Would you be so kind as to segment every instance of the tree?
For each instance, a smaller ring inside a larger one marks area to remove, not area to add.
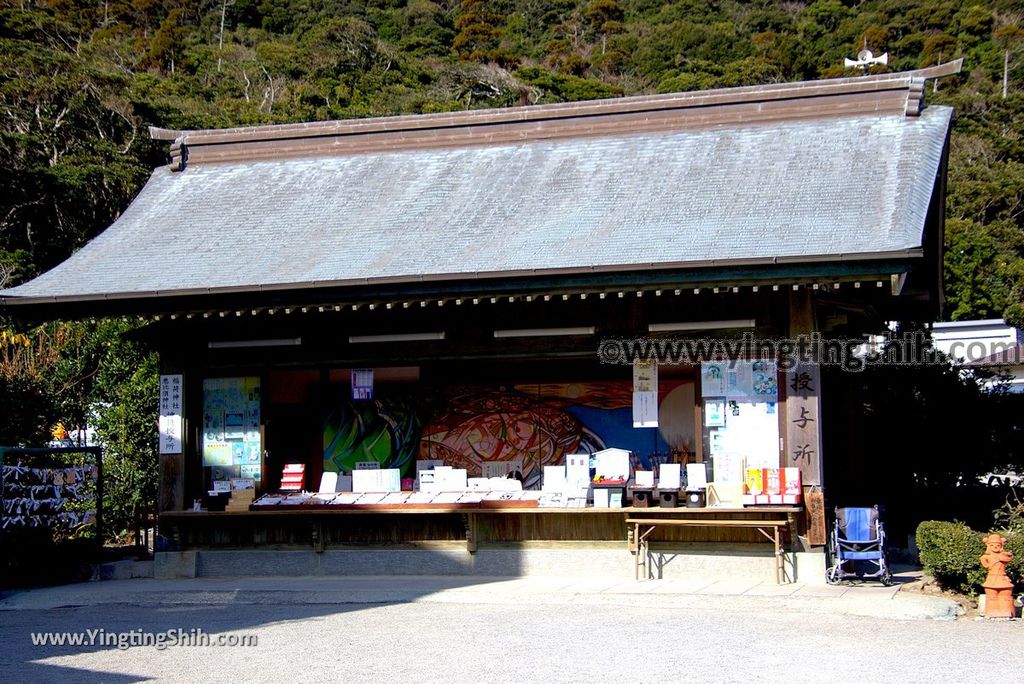
[[[139,515],[154,508],[157,488],[156,447],[158,368],[156,356],[126,336],[139,325],[122,319],[108,319],[94,323],[50,323],[22,334],[0,329],[0,411],[5,418],[0,423],[0,445],[42,447],[49,441],[51,427],[60,423],[73,434],[80,434],[88,427],[95,428],[104,449],[105,514],[109,533],[118,534],[131,528]]]
[[[218,51],[217,72],[221,72],[223,58],[224,36],[225,23],[228,7],[235,5],[235,0],[221,0],[220,17],[218,35]]]
[[[1018,54],[1024,42],[1024,28],[1022,28],[1022,16],[1019,12],[1011,14],[997,15],[993,37],[1003,52],[1002,87],[1002,99],[1006,99],[1008,95],[1011,58]]]
[[[167,67],[170,73],[174,75],[176,68],[176,59],[181,53],[183,44],[187,35],[187,30],[185,24],[185,9],[177,8],[170,12],[161,23],[150,44],[149,53],[150,63],[161,68]]]
[[[303,41],[306,61],[311,73],[327,86],[344,83],[347,87],[347,98],[355,98],[357,86],[362,76],[372,68],[378,56],[377,38],[373,27],[360,19],[348,17],[340,19],[332,19],[320,25],[306,35]],[[334,87],[334,94],[339,97],[343,95]],[[325,93],[329,105],[331,93]]]
[[[7,26],[0,36],[0,71],[6,76],[0,83],[0,108],[4,113],[0,134],[0,152],[6,161],[0,169],[0,185],[5,189],[0,198],[0,262],[15,262],[14,278],[18,280],[51,267],[110,223],[127,204],[149,174],[140,158],[149,149],[138,134],[141,124],[124,93],[130,83],[124,73],[91,63],[88,59],[53,43],[66,28],[61,23],[45,20],[23,25],[0,15],[0,27]]]
[[[505,67],[514,66],[519,60],[503,47],[505,17],[497,11],[503,3],[487,2],[483,0],[463,0],[454,27],[459,31],[452,43],[453,50],[465,61],[493,62]]]

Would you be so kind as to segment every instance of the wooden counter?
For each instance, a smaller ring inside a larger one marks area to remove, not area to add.
[[[469,552],[475,552],[479,543],[546,541],[621,541],[636,549],[632,526],[626,523],[627,518],[690,519],[785,520],[790,545],[796,542],[797,516],[803,509],[798,506],[758,506],[739,508],[617,508],[613,509],[519,508],[483,508],[476,506],[423,507],[419,506],[375,506],[372,510],[321,506],[269,507],[265,510],[219,512],[169,511],[160,515],[160,533],[179,549],[229,547],[312,547],[316,550],[354,545],[391,545],[430,541],[465,541]],[[708,525],[661,526],[644,541],[673,542],[723,542],[744,543],[764,541],[754,526]]]

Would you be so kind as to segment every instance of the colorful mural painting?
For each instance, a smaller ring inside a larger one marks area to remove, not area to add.
[[[629,380],[519,385],[506,389],[467,386],[450,388],[441,396],[414,396],[413,390],[398,398],[383,393],[373,402],[345,402],[330,413],[324,431],[325,470],[351,470],[356,462],[374,460],[384,467],[401,468],[404,476],[412,473],[415,459],[439,459],[452,466],[466,468],[470,476],[480,476],[483,462],[512,461],[518,464],[528,486],[538,481],[544,465],[563,463],[565,454],[597,451],[609,447],[625,448],[636,454],[636,466],[649,466],[651,459],[664,457],[671,452],[693,450],[693,383],[680,381],[659,383],[659,429],[637,429],[632,426],[632,391]]]
[[[423,403],[413,396],[384,396],[371,401],[343,401],[329,413],[325,421],[323,438],[325,471],[351,472],[357,462],[378,461],[382,468],[400,468],[404,474],[413,469],[422,423]]]
[[[444,412],[434,418],[425,426],[421,436],[419,453],[422,459],[439,459],[455,467],[466,468],[471,475],[479,475],[485,461],[511,461],[517,463],[527,482],[542,471],[542,466],[561,462],[566,453],[576,453],[583,438],[583,425],[555,402],[528,396],[518,391],[477,391],[453,396]]]

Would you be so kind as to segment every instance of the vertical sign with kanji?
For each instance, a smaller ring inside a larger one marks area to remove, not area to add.
[[[658,405],[658,367],[655,361],[636,359],[634,363],[633,370],[633,428],[655,428],[659,426]]]
[[[159,454],[177,454],[182,453],[182,407],[183,377],[180,373],[173,375],[161,375],[159,379]]]
[[[787,452],[784,456],[784,466],[799,467],[804,486],[821,485],[822,462],[821,457],[820,392],[820,371],[817,363],[801,362],[783,376],[786,383],[787,394],[786,403],[786,446]]]

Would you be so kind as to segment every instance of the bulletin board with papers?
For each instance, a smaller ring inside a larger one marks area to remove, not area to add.
[[[704,420],[704,455],[714,463],[716,458],[730,463],[730,473],[736,456],[741,457],[748,467],[779,468],[779,428],[778,377],[776,365],[768,360],[703,363],[701,367],[701,390]]]
[[[215,481],[241,477],[260,481],[262,473],[261,396],[260,379],[256,377],[233,377],[229,378],[208,378],[203,381],[203,419],[202,446],[203,466],[212,468],[211,479]]]

